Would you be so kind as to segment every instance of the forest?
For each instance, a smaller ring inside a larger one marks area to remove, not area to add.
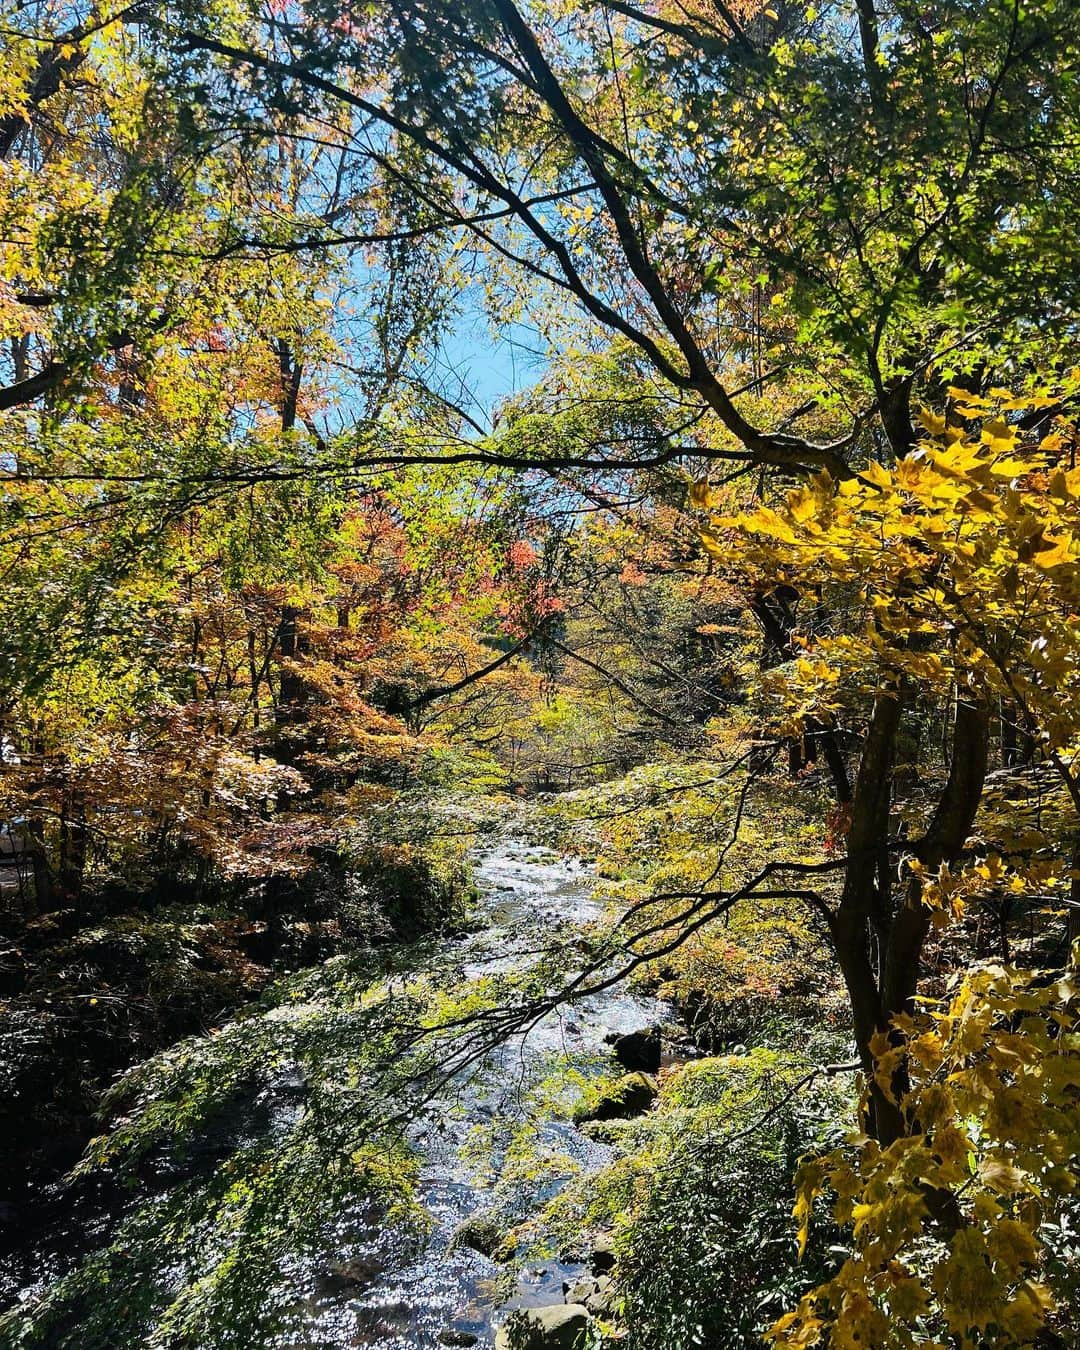
[[[0,1347],[80,1350],[489,1346],[502,1350],[976,1350],[1080,1346],[1080,5],[1058,0],[0,0]]]

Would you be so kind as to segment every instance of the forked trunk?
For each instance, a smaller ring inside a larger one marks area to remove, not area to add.
[[[918,986],[923,948],[931,926],[932,912],[923,902],[921,885],[914,873],[898,880],[902,896],[895,904],[891,880],[898,872],[895,844],[889,837],[892,782],[896,740],[901,721],[901,695],[898,689],[882,689],[877,696],[859,764],[851,811],[847,867],[841,900],[831,919],[832,937],[848,993],[858,1054],[867,1075],[869,1103],[867,1130],[886,1146],[906,1130],[902,1104],[907,1078],[901,1066],[887,1094],[874,1080],[873,1038],[881,1032],[897,1037],[891,1019],[909,1010]],[[979,804],[987,767],[989,709],[983,700],[968,697],[957,701],[949,774],[925,836],[910,845],[908,851],[929,870],[954,863],[961,855]]]

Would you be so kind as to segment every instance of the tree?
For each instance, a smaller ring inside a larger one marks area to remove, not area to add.
[[[983,372],[1004,359],[1026,362],[1036,320],[1073,313],[1075,279],[1059,249],[1047,246],[1075,206],[1076,14],[1068,3],[950,5],[928,18],[917,6],[867,3],[677,10],[620,3],[520,8],[511,0],[469,4],[379,3],[345,19],[311,4],[224,28],[215,20],[179,27],[173,38],[224,104],[216,115],[279,118],[298,105],[348,114],[354,127],[352,217],[370,239],[424,238],[440,253],[469,248],[543,332],[560,342],[567,305],[594,331],[628,340],[647,367],[694,405],[700,452],[797,470],[826,467],[841,477],[871,431],[899,455],[913,446],[912,394],[952,372]],[[749,366],[754,396],[783,379],[787,394],[776,411],[736,398],[733,375]],[[840,436],[820,443],[790,429],[803,418]],[[292,241],[307,252],[334,249],[326,234]],[[228,68],[249,72],[242,84],[221,85]],[[677,457],[678,447],[662,440],[656,451]]]
[[[1075,904],[1080,797],[1074,766],[1080,735],[1072,689],[1079,669],[1076,629],[1080,477],[1072,462],[1076,423],[1048,415],[1057,395],[984,397],[952,389],[949,418],[924,413],[924,441],[890,469],[873,460],[857,477],[839,483],[822,473],[779,505],[711,521],[709,546],[718,557],[805,600],[806,621],[793,631],[793,656],[770,680],[787,707],[787,729],[801,735],[807,724],[862,724],[839,893],[806,895],[825,921],[847,986],[867,1089],[865,1135],[853,1172],[848,1161],[811,1165],[805,1173],[808,1194],[827,1178],[838,1194],[837,1218],[854,1224],[858,1256],[776,1331],[780,1344],[812,1344],[833,1324],[836,1335],[880,1340],[889,1309],[902,1328],[939,1315],[964,1344],[975,1344],[993,1326],[1012,1343],[1028,1343],[1042,1324],[1049,1296],[1015,1290],[1037,1260],[1039,1225],[1070,1190],[1071,1143],[1050,1140],[1071,1118],[1077,1081],[1072,987],[1068,976],[1041,995],[1029,976],[1009,971],[974,973],[932,1018],[917,1008],[923,953],[930,937],[961,919],[968,908],[1001,893],[1037,898],[1060,913]],[[1018,720],[1057,776],[1073,818],[1064,831],[1048,833],[1006,819],[978,824],[990,754],[990,709]],[[936,706],[951,724],[949,769],[939,789],[906,801],[897,793],[899,748],[919,704]],[[980,1270],[998,1248],[1002,1264],[976,1294],[962,1292],[964,1262]],[[1034,1137],[1025,1130],[1034,1119],[1049,1173],[1018,1179]],[[917,1248],[935,1222],[945,1235],[935,1263]],[[1043,1197],[1037,1210],[1006,1199],[1023,1193]],[[982,1160],[974,1182],[968,1153]],[[889,1344],[912,1344],[896,1329]],[[1021,1246],[1004,1253],[1010,1233]],[[911,1272],[922,1266],[927,1288]]]

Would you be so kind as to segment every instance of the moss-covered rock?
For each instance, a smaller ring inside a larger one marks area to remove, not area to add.
[[[520,1309],[512,1313],[496,1334],[496,1350],[577,1350],[584,1345],[589,1320],[586,1308],[578,1303],[530,1309]]]
[[[628,1119],[642,1114],[648,1110],[658,1095],[658,1088],[654,1079],[648,1074],[637,1072],[625,1075],[600,1093],[599,1097],[583,1104],[574,1117],[576,1123],[622,1119]]]
[[[616,1061],[629,1072],[641,1072],[652,1074],[659,1070],[661,1062],[662,1045],[659,1027],[650,1027],[622,1035],[614,1034],[606,1038],[612,1049]]]
[[[483,1209],[469,1216],[457,1227],[451,1240],[451,1250],[465,1246],[494,1260],[508,1259],[506,1224],[497,1210]]]

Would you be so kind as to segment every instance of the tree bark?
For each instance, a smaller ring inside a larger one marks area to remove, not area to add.
[[[84,805],[81,792],[74,790],[64,793],[60,823],[59,885],[66,901],[76,903],[81,897],[85,874],[87,838],[85,824]]]
[[[960,856],[978,808],[987,769],[989,729],[989,707],[984,701],[964,699],[957,702],[949,776],[926,834],[911,850],[928,871],[953,862]],[[922,949],[931,924],[931,912],[922,901],[922,885],[914,875],[909,881],[905,899],[892,921],[882,982],[883,1007],[888,1017],[911,1009],[911,1001],[917,989]]]
[[[848,993],[858,1054],[867,1076],[870,1105],[869,1131],[880,1137],[895,1137],[902,1127],[901,1113],[874,1082],[874,1061],[870,1046],[876,1034],[886,1029],[887,1022],[870,953],[870,932],[875,913],[883,901],[878,894],[878,862],[882,846],[887,843],[896,737],[900,723],[900,690],[895,686],[878,690],[857,771],[851,810],[847,864],[841,900],[830,921],[833,941]]]

